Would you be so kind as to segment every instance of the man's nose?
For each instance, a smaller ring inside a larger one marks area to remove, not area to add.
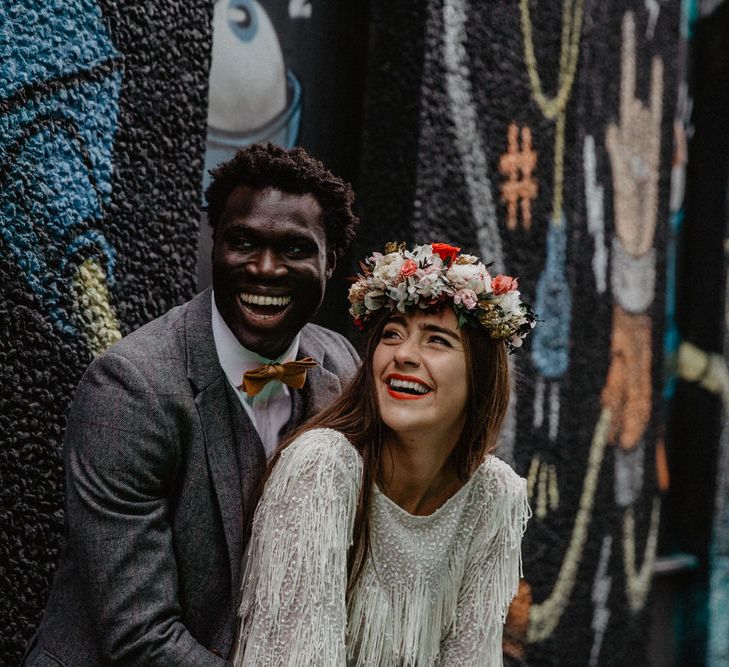
[[[252,275],[262,278],[280,278],[285,276],[288,272],[287,266],[279,254],[273,248],[261,248],[247,264],[245,269]]]

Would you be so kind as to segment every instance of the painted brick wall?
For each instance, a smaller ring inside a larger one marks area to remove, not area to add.
[[[102,0],[11,0],[0,5],[0,281],[0,368],[5,379],[0,390],[0,653],[3,664],[16,664],[41,615],[60,545],[63,518],[60,450],[66,414],[75,387],[90,358],[119,337],[189,297],[194,291],[200,183],[204,142],[211,7],[203,0],[121,3]]]

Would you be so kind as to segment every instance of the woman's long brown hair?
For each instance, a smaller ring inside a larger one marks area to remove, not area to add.
[[[333,404],[305,422],[281,443],[269,464],[266,479],[283,451],[302,432],[316,428],[330,428],[343,434],[359,453],[363,461],[363,477],[355,517],[352,546],[348,559],[348,594],[351,592],[362,570],[370,546],[369,517],[374,483],[378,482],[383,445],[383,428],[377,403],[372,367],[374,352],[389,317],[385,316],[371,326],[365,340],[362,364],[350,383]],[[496,449],[498,437],[507,409],[510,395],[509,372],[505,342],[492,340],[484,330],[467,326],[462,328],[468,375],[468,399],[465,408],[465,423],[458,442],[451,455],[455,469],[461,481],[466,482],[486,455]]]

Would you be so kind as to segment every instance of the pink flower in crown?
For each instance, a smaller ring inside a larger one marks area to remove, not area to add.
[[[492,290],[495,295],[500,295],[505,294],[518,288],[518,279],[507,275],[498,275],[492,278],[491,283]]]
[[[478,299],[476,294],[473,290],[466,288],[456,291],[453,297],[454,304],[458,305],[462,304],[467,310],[472,310],[478,305]]]
[[[400,273],[403,277],[408,277],[416,273],[418,269],[418,265],[414,260],[410,259],[406,259],[401,268]]]

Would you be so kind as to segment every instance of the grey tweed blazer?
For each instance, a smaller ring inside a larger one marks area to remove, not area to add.
[[[208,290],[123,339],[91,364],[79,385],[69,417],[64,446],[66,493],[66,527],[65,546],[41,624],[28,649],[25,665],[66,665],[223,666],[232,644],[242,555],[246,546],[258,484],[266,464],[261,441],[225,377],[216,354],[211,325],[211,294]],[[309,324],[301,333],[300,354],[321,362],[308,373],[306,385],[295,401],[293,421],[299,422],[334,399],[353,374],[359,361],[351,345],[340,334]]]

